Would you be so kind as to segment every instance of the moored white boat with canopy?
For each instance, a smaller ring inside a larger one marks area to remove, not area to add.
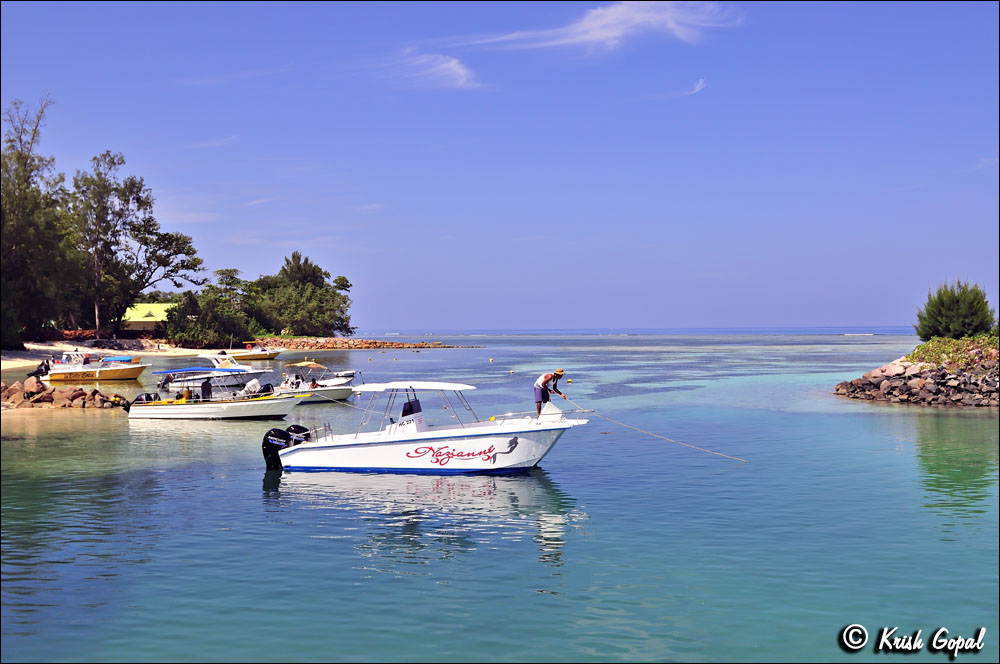
[[[467,384],[424,381],[399,381],[355,386],[355,392],[372,395],[358,428],[354,433],[335,434],[328,426],[314,432],[296,424],[285,430],[273,428],[263,437],[262,448],[268,470],[281,468],[292,471],[333,471],[431,473],[504,473],[524,471],[538,464],[568,429],[587,423],[586,419],[570,417],[552,403],[547,403],[540,414],[512,413],[479,420],[462,393],[476,388]],[[456,422],[442,425],[425,422],[418,392],[439,392],[445,410]],[[383,393],[387,398],[377,430],[362,431],[375,413],[378,399]],[[402,395],[401,414],[397,420],[389,414]],[[468,414],[463,421],[448,392]]]
[[[284,380],[274,388],[277,394],[283,394],[304,395],[300,403],[316,403],[348,399],[355,391],[353,381],[358,372],[354,370],[329,372],[327,367],[313,361],[305,360],[299,362],[286,365],[287,372],[283,374]],[[303,369],[303,373],[294,373]]]

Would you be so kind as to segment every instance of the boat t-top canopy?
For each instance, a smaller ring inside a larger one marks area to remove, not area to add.
[[[213,367],[191,367],[187,368],[183,368],[152,372],[154,375],[165,374],[192,373],[245,373],[245,370],[240,369]]]
[[[286,365],[286,367],[301,367],[313,369],[317,369],[326,370],[327,367],[318,363],[311,361],[301,361],[303,362],[291,363]]]
[[[387,383],[369,383],[355,387],[355,392],[379,392],[409,390],[457,391],[476,390],[475,386],[457,383],[426,381],[395,381]]]

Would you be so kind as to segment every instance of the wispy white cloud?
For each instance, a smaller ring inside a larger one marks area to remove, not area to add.
[[[238,138],[238,135],[232,135],[226,137],[209,140],[197,143],[190,144],[186,146],[189,149],[200,149],[221,147],[235,143]]]
[[[336,236],[322,236],[308,235],[289,237],[277,240],[272,236],[249,233],[236,236],[227,239],[228,243],[244,246],[272,246],[296,248],[309,247],[314,248],[318,247],[341,246],[343,240]]]
[[[182,224],[209,223],[218,221],[223,218],[221,214],[209,212],[176,212],[172,213],[158,213],[157,216],[160,220]]]
[[[677,91],[650,95],[641,99],[676,99],[682,97],[694,95],[703,90],[707,87],[707,81],[703,78],[699,78],[690,89],[678,92]]]
[[[707,85],[707,84],[704,78],[700,78],[694,85],[691,89],[685,92],[681,93],[681,96],[689,96],[697,93],[704,89]]]
[[[292,68],[291,63],[283,66],[214,74],[173,80],[174,85],[197,87],[207,87],[221,85],[228,83],[264,77],[287,72]]]
[[[393,74],[403,78],[420,87],[466,89],[483,87],[472,70],[457,58],[441,54],[421,53],[412,48],[408,48],[403,51],[403,56],[388,65]]]
[[[695,43],[700,39],[702,30],[706,28],[734,26],[741,21],[740,17],[718,3],[708,2],[639,1],[635,2],[621,2],[587,10],[580,19],[563,27],[548,29],[520,31],[468,41],[467,45],[492,44],[525,49],[580,45],[613,49],[627,39],[643,33],[665,33],[687,43]]]
[[[253,200],[244,203],[244,207],[250,207],[272,202],[276,199],[270,198],[261,198]]]
[[[364,213],[369,213],[374,212],[382,208],[384,204],[378,203],[370,203],[366,204],[357,206],[357,211]]]

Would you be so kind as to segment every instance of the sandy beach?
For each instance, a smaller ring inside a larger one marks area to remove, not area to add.
[[[90,349],[93,353],[103,355],[126,354],[136,354],[142,356],[194,356],[202,353],[213,352],[209,349],[195,349],[176,347],[148,340],[122,340],[118,342],[127,349],[119,351],[103,349],[91,349],[86,343],[54,342],[25,342],[25,351],[3,350],[0,354],[0,370],[4,371],[22,368],[32,368],[43,360],[68,351]]]

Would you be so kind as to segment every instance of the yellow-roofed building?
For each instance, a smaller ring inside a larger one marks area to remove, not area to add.
[[[158,323],[165,323],[168,311],[176,305],[175,303],[142,303],[128,309],[124,317],[122,326],[125,330],[142,331],[152,331]]]

